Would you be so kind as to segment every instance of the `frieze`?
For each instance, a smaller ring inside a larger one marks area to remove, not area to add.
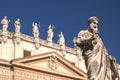
[[[30,36],[22,34],[21,33],[21,37],[24,41],[25,40],[32,42],[34,41],[34,38]]]
[[[5,75],[12,76],[13,74],[14,73],[10,70],[4,69],[0,69],[0,74]]]
[[[13,76],[8,76],[0,74],[0,80],[13,80],[12,77]]]
[[[55,43],[52,43],[52,45],[49,45],[47,41],[42,39],[41,40],[40,38],[38,43],[41,45],[48,46],[48,47],[52,47],[52,48],[60,50],[60,48],[59,44]],[[20,36],[21,39],[24,40],[31,42],[34,42],[34,37],[26,35],[21,33]],[[68,52],[73,53],[71,54],[76,54],[76,50],[72,48],[65,46],[65,51]],[[14,37],[14,33],[10,32],[8,32],[6,36],[9,38],[13,38]],[[0,34],[2,32],[0,29]],[[19,40],[18,39],[18,41],[19,41]]]
[[[28,72],[16,70],[14,73],[14,76],[17,77],[17,76],[20,77],[24,78],[23,77],[25,78],[29,78],[39,80],[71,80],[68,78],[69,79],[65,78],[52,75],[48,75],[36,73],[30,72],[26,71]]]

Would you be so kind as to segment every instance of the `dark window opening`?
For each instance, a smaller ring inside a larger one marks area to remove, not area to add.
[[[24,57],[31,56],[31,52],[29,51],[24,50]]]

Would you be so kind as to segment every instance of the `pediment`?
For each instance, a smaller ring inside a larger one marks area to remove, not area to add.
[[[13,61],[13,65],[17,65],[18,67],[18,65],[24,67],[28,68],[27,67],[34,69],[36,69],[42,71],[48,72],[54,74],[66,75],[70,76],[69,75],[78,77],[85,78],[87,77],[85,72],[84,72],[71,63],[67,60],[55,52],[48,52],[50,53],[41,54],[28,57],[20,58],[22,59],[17,59]]]

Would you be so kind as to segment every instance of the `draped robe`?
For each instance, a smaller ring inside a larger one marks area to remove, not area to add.
[[[115,80],[116,77],[118,77],[118,71],[116,65],[115,59],[111,56],[108,53],[100,37],[97,34],[97,43],[95,44],[93,44],[93,40],[91,40],[91,37],[94,35],[87,30],[83,30],[79,32],[77,40],[77,45],[81,48],[82,52],[82,54],[85,60],[85,64],[88,71],[87,70],[88,80]]]

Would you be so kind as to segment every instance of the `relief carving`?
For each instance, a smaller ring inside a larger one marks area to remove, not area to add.
[[[48,65],[49,69],[54,70],[54,71],[57,70],[57,58],[55,56],[51,56],[48,61]]]
[[[17,44],[20,44],[21,40],[20,38],[16,38],[14,39]]]
[[[39,43],[36,43],[34,44],[36,49],[39,49],[40,45]]]
[[[14,42],[18,44],[21,44],[19,43],[23,40],[19,37],[21,37],[21,34],[19,33],[15,33],[14,36]]]
[[[2,36],[2,40],[5,44],[7,42],[8,38],[7,36]]]

